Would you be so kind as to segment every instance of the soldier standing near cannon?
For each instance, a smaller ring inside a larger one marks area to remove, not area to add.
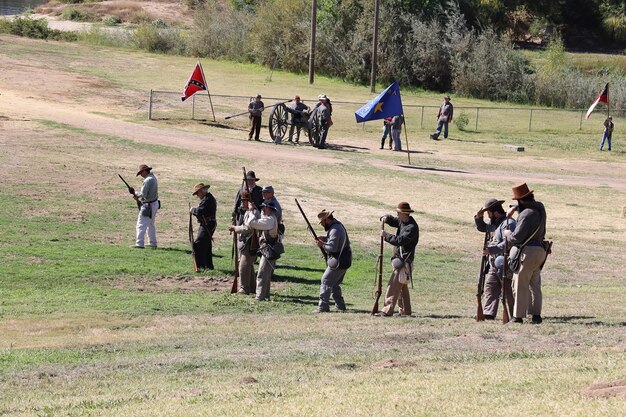
[[[299,145],[300,132],[303,126],[308,127],[307,116],[308,115],[304,113],[309,111],[310,107],[305,104],[301,101],[300,96],[296,95],[293,104],[290,108],[292,116],[291,117],[291,125],[289,133],[288,141],[292,142],[294,130],[296,130],[296,136],[295,143]]]
[[[260,141],[259,137],[260,133],[262,118],[262,113],[264,109],[264,104],[261,100],[262,97],[261,94],[257,94],[254,100],[255,101],[251,101],[248,107],[249,116],[252,122],[251,128],[249,134],[249,139],[247,140],[252,140],[253,134],[255,137],[254,141]]]

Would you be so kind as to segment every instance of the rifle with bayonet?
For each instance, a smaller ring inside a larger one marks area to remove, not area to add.
[[[476,321],[483,321],[485,320],[482,302],[482,296],[484,292],[485,281],[485,277],[487,272],[489,268],[489,255],[484,253],[487,248],[489,240],[489,230],[486,230],[483,244],[483,254],[481,260],[481,264],[480,268],[478,284],[476,296],[477,298],[477,308]]]
[[[307,228],[312,235],[317,242],[318,238],[318,237],[310,223],[307,217],[297,199],[295,199],[296,204],[307,225]],[[325,261],[327,261],[328,257],[326,252],[325,252],[323,248],[319,247],[321,252],[324,257]]]
[[[380,249],[379,254],[376,265],[377,271],[377,285],[375,293],[375,302],[373,306],[371,314],[374,315],[379,313],[379,301],[382,294],[382,287],[383,267],[384,257],[383,259],[384,243],[384,238],[381,232],[380,243]],[[383,216],[381,219],[381,231],[385,231],[384,230],[385,221]]]
[[[137,206],[140,211],[141,207],[141,203],[136,197],[134,188],[129,185],[119,173],[118,175],[119,177],[127,187],[128,190],[131,195],[133,195],[134,200],[135,199]]]
[[[232,118],[240,116],[249,114],[249,111],[245,111],[240,113],[228,116],[225,117],[226,120]],[[265,106],[264,109],[267,109],[273,107],[293,101],[292,100],[292,99],[281,102],[279,102],[269,106]]]
[[[193,261],[194,271],[194,272],[198,272],[198,269],[195,256],[194,239],[193,223],[192,219],[193,215],[191,212],[191,205],[189,202],[189,223],[188,227],[189,241],[191,248],[191,253]]]

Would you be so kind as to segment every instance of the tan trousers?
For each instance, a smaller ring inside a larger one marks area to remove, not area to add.
[[[515,300],[513,312],[513,317],[518,318],[524,318],[527,314],[534,315],[541,315],[542,307],[541,274],[541,265],[546,257],[546,253],[542,246],[527,246],[522,249],[521,258],[521,265],[519,271],[513,275],[513,291]]]
[[[385,297],[384,306],[382,310],[382,314],[389,316],[393,315],[397,302],[401,315],[412,315],[410,296],[408,286],[408,284],[401,284],[398,279],[398,273],[395,269],[391,276],[388,285]],[[412,265],[410,265],[410,270],[412,270]]]
[[[239,292],[242,292],[246,294],[254,294],[256,289],[256,283],[254,269],[254,262],[256,258],[256,255],[251,255],[245,248],[240,252],[239,265]]]

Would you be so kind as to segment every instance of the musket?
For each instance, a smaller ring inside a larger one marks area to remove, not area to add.
[[[508,255],[509,251],[507,235],[504,236],[505,244],[503,259],[503,266],[502,289],[502,304],[503,310],[502,323],[506,324],[510,321],[509,310],[508,310],[506,294],[508,269]],[[509,219],[507,219],[507,230],[509,226]]]
[[[189,222],[188,229],[189,237],[189,241],[191,248],[192,259],[193,259],[194,272],[198,272],[198,269],[195,256],[194,241],[194,235],[192,218],[193,216],[191,212],[191,205],[189,202]]]
[[[380,245],[380,249],[379,254],[376,265],[377,269],[377,285],[375,293],[375,301],[372,310],[371,314],[374,315],[379,312],[379,301],[382,294],[382,287],[383,267],[384,257],[383,259],[384,243],[384,238],[381,232]],[[381,231],[384,231],[385,220],[381,220]]]
[[[226,120],[232,118],[244,115],[249,114],[249,111],[245,111],[240,113],[228,116],[225,117]],[[292,101],[292,99],[281,102],[279,102],[269,106],[264,106],[264,109],[266,109],[277,106],[278,105],[287,103]]]
[[[237,293],[238,289],[239,267],[239,257],[237,243],[237,233],[233,231],[233,241],[231,255],[231,259],[234,259],[234,263],[233,282],[231,289],[231,293]],[[235,226],[236,224],[236,216],[233,216],[232,221],[232,225]]]
[[[119,178],[123,181],[126,186],[127,186],[129,193],[135,197],[135,192],[134,188],[129,185],[120,174],[118,174]],[[141,209],[141,203],[140,201],[136,199],[136,203],[139,210]]]
[[[318,240],[318,237],[310,223],[302,208],[297,199],[295,199],[296,204],[305,221],[307,225],[307,228],[312,235],[315,240]],[[327,255],[323,248],[320,247],[320,251],[321,251],[324,258],[327,262]]]
[[[485,278],[488,269],[489,263],[489,255],[483,254],[481,260],[480,270],[478,284],[476,298],[477,296],[477,308],[476,321],[485,321],[484,314],[482,303],[482,296],[484,292]],[[487,247],[489,239],[489,229],[485,233],[483,248],[483,252]]]

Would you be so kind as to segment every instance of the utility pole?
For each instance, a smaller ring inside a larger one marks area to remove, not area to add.
[[[315,52],[316,25],[316,18],[317,0],[312,0],[312,6],[311,29],[311,35],[309,57],[309,84],[314,84],[314,74]]]
[[[380,0],[375,0],[374,21],[374,27],[372,49],[371,76],[370,82],[371,88],[371,92],[374,93],[375,91],[376,82],[377,60],[378,29],[379,25],[378,23],[379,19],[379,12]]]

